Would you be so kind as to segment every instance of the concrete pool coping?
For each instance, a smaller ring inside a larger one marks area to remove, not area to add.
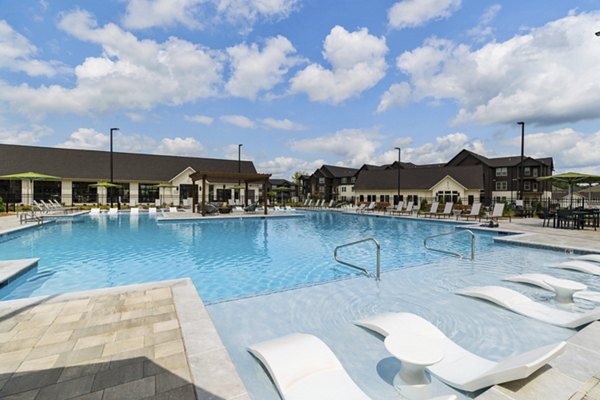
[[[0,302],[0,321],[5,324],[11,320],[5,316],[15,318],[35,307],[47,307],[62,303],[75,302],[79,300],[109,296],[122,295],[126,296],[132,293],[154,291],[168,287],[171,291],[176,314],[178,320],[185,353],[197,399],[233,399],[238,400],[249,399],[246,389],[240,378],[192,281],[188,278],[180,279],[155,282],[86,291],[65,293],[53,296],[45,296],[5,301]],[[0,382],[0,391],[8,379],[2,378]],[[119,386],[119,376],[114,376],[115,386]],[[114,323],[108,314],[108,323]],[[97,360],[89,360],[90,363]]]
[[[164,216],[155,218],[158,222],[164,222],[199,221],[229,220],[232,219],[266,219],[289,218],[303,218],[304,214],[298,214],[287,212],[273,212],[265,215],[259,212],[253,214],[243,213],[235,213],[211,215],[203,216],[197,213],[178,212],[174,213],[164,213]]]
[[[32,258],[30,259],[4,260],[0,260],[0,288],[8,284],[17,277],[21,275],[37,265],[39,258]]]

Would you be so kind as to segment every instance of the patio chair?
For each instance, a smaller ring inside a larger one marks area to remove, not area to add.
[[[461,218],[465,218],[467,221],[471,218],[479,219],[480,217],[481,203],[477,202],[473,203],[472,207],[469,213],[467,214],[461,214],[460,216]]]
[[[100,215],[100,208],[91,208],[89,214],[90,215]]]
[[[498,384],[526,378],[560,354],[566,346],[566,341],[537,348],[530,351],[509,357],[499,362],[488,360],[470,352],[457,344],[449,338],[436,326],[416,314],[401,312],[399,313],[387,313],[371,318],[355,322],[355,324],[376,332],[385,337],[392,335],[401,335],[409,340],[422,341],[436,347],[440,347],[443,353],[442,361],[428,367],[429,372],[443,382],[458,389],[471,392]]]
[[[437,214],[437,211],[439,204],[438,202],[433,202],[430,207],[430,210],[427,212],[419,212],[418,215],[422,215],[425,217],[430,216],[434,216],[432,215]]]
[[[404,202],[401,199],[396,205],[395,207],[392,205],[386,208],[386,210],[384,212],[385,215],[385,212],[389,212],[391,214],[401,211],[403,207]]]
[[[151,214],[156,214],[157,212],[157,208],[155,207],[149,207],[148,209],[148,213]]]
[[[414,208],[414,204],[412,202],[407,204],[405,209],[396,211],[399,215],[403,215],[406,214],[411,215],[413,212]]]
[[[356,209],[355,212],[357,213],[361,213],[362,211],[366,207],[366,203],[364,203],[360,204]]]
[[[256,213],[257,209],[257,203],[253,203],[243,208],[243,211],[246,213]]]
[[[131,208],[130,209],[130,215],[138,215],[139,213],[139,208],[137,207],[133,207]]]
[[[109,209],[107,213],[109,215],[117,215],[118,213],[118,208],[114,208],[113,207],[109,208]]]
[[[169,207],[169,212],[172,213],[176,213],[178,212],[178,208],[176,207]]]
[[[480,216],[479,220],[481,221],[482,219],[490,221],[498,221],[501,219],[508,219],[510,223],[511,221],[511,217],[509,216],[503,216],[504,208],[504,203],[496,203],[494,206],[493,210],[491,215],[485,216]]]
[[[435,216],[438,218],[444,217],[448,217],[448,218],[452,216],[453,208],[453,202],[447,202],[445,205],[444,210],[440,213],[434,213],[433,216]]]
[[[484,286],[459,291],[456,293],[464,296],[482,299],[496,304],[513,312],[544,322],[557,326],[574,329],[600,319],[600,308],[580,313],[566,311],[543,304],[532,300],[528,297],[514,290],[499,286]]]
[[[308,334],[297,333],[249,346],[247,350],[263,364],[274,382],[279,393],[284,400],[320,399],[330,400],[371,399],[356,384],[347,373],[335,355],[327,345],[318,338]]]
[[[362,213],[370,212],[374,212],[375,210],[376,204],[377,203],[373,201],[366,207],[362,209]]]

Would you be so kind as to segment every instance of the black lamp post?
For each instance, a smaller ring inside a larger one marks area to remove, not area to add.
[[[400,187],[401,183],[400,178],[401,158],[401,149],[400,147],[396,147],[394,148],[398,150],[398,164],[397,183],[397,201],[400,201]]]
[[[110,182],[112,185],[113,181],[113,132],[119,130],[119,128],[110,128]],[[113,187],[109,188],[110,192],[111,196],[110,194],[111,208],[113,205]]]
[[[242,144],[238,144],[238,174],[241,173],[241,147],[244,145]],[[240,202],[241,205],[241,200],[240,195],[241,191],[239,187],[241,184],[241,182],[239,178],[238,181],[238,190],[237,188],[238,194],[238,199]],[[246,198],[246,193],[245,196]]]
[[[520,195],[517,197],[521,200],[525,199],[524,198],[523,192],[524,190],[524,173],[523,169],[524,155],[524,142],[525,122],[521,122],[516,123],[520,125],[521,125],[521,152],[519,168],[519,191]]]

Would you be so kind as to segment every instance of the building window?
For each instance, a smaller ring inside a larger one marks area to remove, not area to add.
[[[532,173],[533,177],[538,177],[539,175],[539,169],[537,168],[532,168]]]
[[[507,182],[505,181],[496,181],[495,188],[495,190],[499,191],[503,191],[507,190]]]
[[[508,171],[507,167],[502,167],[500,168],[496,168],[496,176],[500,177],[501,176],[506,176],[508,175]]]
[[[341,178],[341,182],[342,184],[346,184],[347,183],[347,179],[348,178],[345,177]]]
[[[531,167],[525,167],[524,170],[524,176],[531,176]]]
[[[524,190],[526,191],[530,191],[531,189],[531,182],[525,181],[524,184]]]
[[[72,182],[72,203],[97,203],[97,188],[89,185],[95,184],[97,182],[88,182]]]
[[[355,183],[356,178],[354,177],[351,178],[351,183]]]
[[[538,190],[538,184],[539,183],[536,182],[532,183],[532,190],[533,192],[537,192]]]
[[[325,179],[324,177],[320,177],[318,181],[319,184],[325,184]]]
[[[139,184],[139,188],[138,203],[155,203],[155,200],[159,198],[159,189],[158,184]]]
[[[346,189],[348,189],[344,186],[341,187],[341,192],[346,192]]]

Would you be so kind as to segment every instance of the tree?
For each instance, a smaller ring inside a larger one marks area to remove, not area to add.
[[[299,170],[293,173],[295,174],[292,175],[292,179],[295,185],[300,186],[302,176],[307,175],[309,174],[305,172]]]

